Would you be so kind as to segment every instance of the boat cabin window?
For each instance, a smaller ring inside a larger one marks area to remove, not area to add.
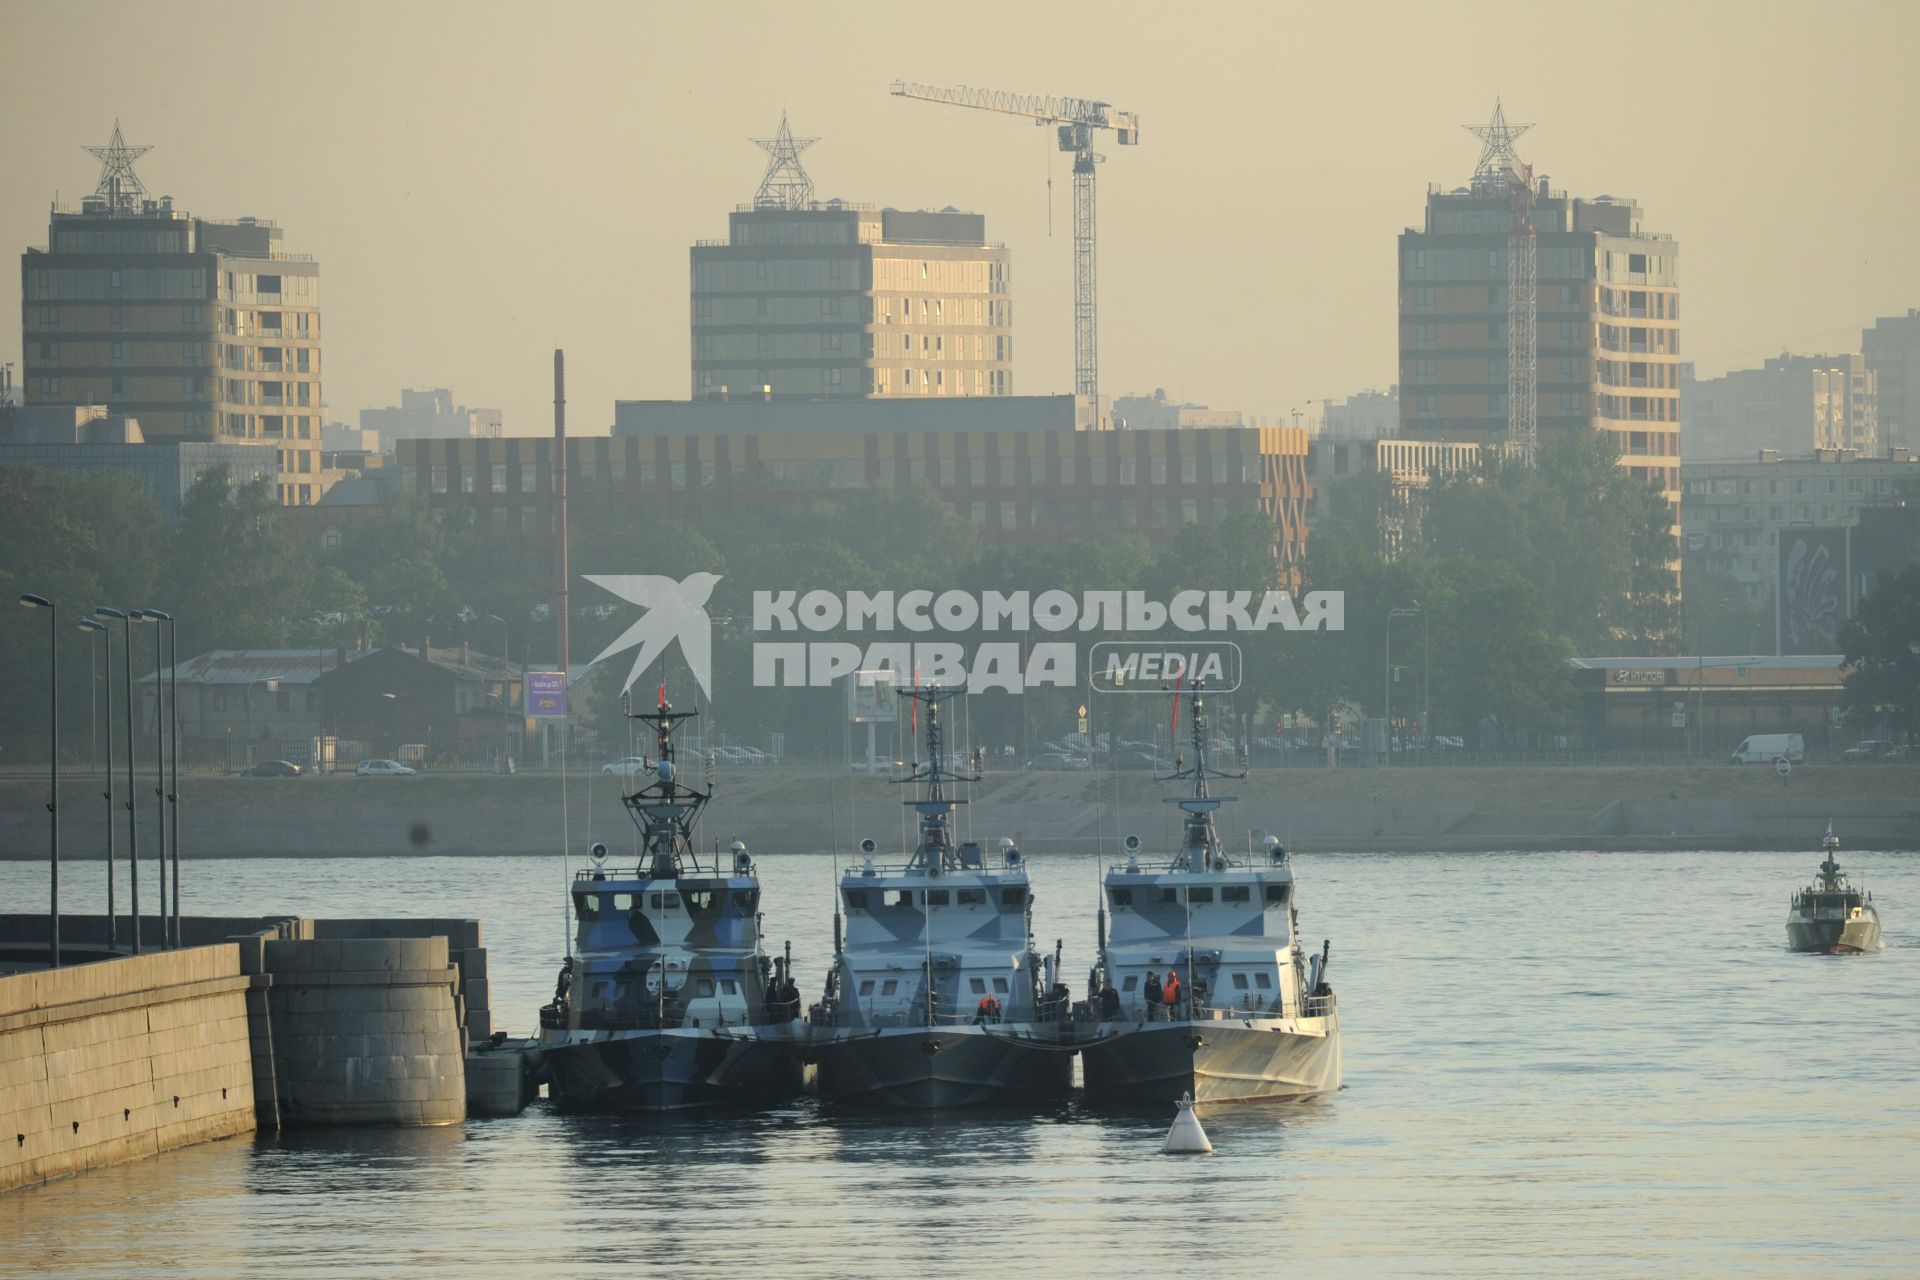
[[[1179,901],[1179,894],[1176,888],[1167,887],[1155,890],[1155,901],[1162,905],[1176,905]]]
[[[1272,984],[1270,975],[1265,972],[1260,972],[1255,974],[1256,985],[1262,989],[1271,989]]]
[[[1125,977],[1122,986],[1122,990],[1130,992],[1136,989],[1139,979],[1139,975],[1130,974]]]
[[[700,998],[711,998],[714,994],[714,983],[712,979],[704,978],[696,980],[696,996]]]
[[[1235,972],[1231,975],[1233,986],[1236,990],[1247,990],[1249,986],[1246,974],[1241,972]]]
[[[1110,898],[1112,906],[1117,910],[1126,907],[1130,907],[1133,901],[1131,888],[1116,887],[1110,890]]]
[[[870,996],[874,993],[875,981],[870,979],[861,981],[859,992],[860,996]]]
[[[715,894],[709,890],[690,891],[685,892],[686,903],[690,912],[703,914],[709,912],[714,904]]]
[[[1195,887],[1189,890],[1189,902],[1193,904],[1212,903],[1214,899],[1214,893],[1212,887]]]
[[[1023,907],[1026,903],[1026,889],[1021,887],[1002,889],[1002,905],[1009,907]]]
[[[948,906],[949,894],[948,890],[926,890],[924,896],[926,906]]]
[[[735,981],[731,979],[721,979],[719,984],[722,994],[727,995],[733,995],[737,994],[738,989]]]
[[[1269,884],[1265,886],[1265,898],[1268,905],[1282,905],[1286,903],[1288,896],[1288,885],[1282,884]]]
[[[600,901],[601,895],[592,893],[575,894],[576,910],[578,918],[583,921],[592,921],[597,919],[600,913]]]
[[[956,891],[956,899],[959,905],[985,905],[986,897],[984,890],[978,889],[961,889]]]
[[[1222,903],[1248,903],[1250,899],[1250,890],[1248,886],[1222,886],[1220,895]]]
[[[677,893],[668,892],[651,894],[651,905],[656,910],[664,908],[671,909],[676,908],[681,904]]]
[[[890,896],[887,901],[888,905],[902,907],[910,907],[914,904],[911,890],[899,890]]]
[[[892,995],[896,993],[898,988],[898,981],[890,979],[884,982],[881,989],[881,995]]]
[[[867,906],[867,893],[863,890],[846,890],[845,895],[845,905],[848,910],[865,910]]]
[[[1008,982],[1006,978],[1002,977],[996,977],[992,979],[993,984],[993,988],[996,993],[1006,994],[1009,990]]]
[[[637,905],[636,900],[637,895],[622,893],[618,894],[608,895],[611,899],[611,910],[618,912],[629,912]]]
[[[978,994],[984,994],[986,990],[985,980],[977,977],[970,980],[970,988],[973,993]]]
[[[757,903],[757,892],[749,890],[735,890],[730,893],[730,901],[735,910],[746,915],[750,915],[754,913]]]

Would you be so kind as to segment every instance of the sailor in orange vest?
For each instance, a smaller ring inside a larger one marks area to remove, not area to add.
[[[984,1023],[996,1023],[1000,1020],[1001,1006],[996,997],[989,995],[984,995],[978,1003],[975,1022],[979,1024]]]
[[[1180,1016],[1176,1011],[1180,1000],[1181,988],[1177,973],[1171,968],[1163,984],[1163,999],[1169,1020],[1177,1020]]]

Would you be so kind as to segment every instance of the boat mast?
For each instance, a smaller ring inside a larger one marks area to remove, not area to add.
[[[652,768],[653,782],[622,798],[640,832],[647,865],[642,869],[655,878],[678,878],[683,870],[702,871],[692,833],[693,825],[712,793],[681,781],[678,771],[673,734],[682,722],[696,717],[700,713],[675,711],[667,700],[665,685],[660,686],[656,711],[630,714],[630,718],[646,724],[654,730],[657,759]]]

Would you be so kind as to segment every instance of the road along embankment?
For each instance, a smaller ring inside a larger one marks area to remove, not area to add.
[[[1794,849],[1815,847],[1829,820],[1848,848],[1920,848],[1920,766],[1807,765],[1782,778],[1771,769],[1676,765],[1657,767],[1439,767],[1256,770],[1246,779],[1217,782],[1213,791],[1237,798],[1220,813],[1223,834],[1236,842],[1268,832],[1304,850]],[[634,828],[619,801],[620,778],[600,774],[491,776],[429,774],[414,778],[183,779],[182,855],[192,858],[537,854],[560,851],[563,827],[576,854],[603,840],[616,855],[632,848]],[[1153,845],[1170,837],[1178,814],[1164,799],[1178,789],[1143,772],[1009,773],[962,787],[961,835],[990,844],[1004,835],[1033,852],[1113,849],[1128,831]],[[853,849],[865,835],[887,850],[902,844],[904,792],[884,778],[785,767],[723,771],[700,832],[702,842],[744,839],[759,855]],[[44,782],[13,779],[0,784],[0,854],[19,860],[45,856]],[[74,799],[89,788],[70,784],[61,812],[65,858],[104,857],[105,805]]]

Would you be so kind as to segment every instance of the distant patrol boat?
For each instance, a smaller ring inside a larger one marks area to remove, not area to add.
[[[693,841],[693,825],[712,793],[683,781],[676,767],[674,729],[698,713],[673,711],[661,687],[657,711],[633,716],[654,730],[657,754],[647,784],[623,799],[643,836],[639,865],[627,873],[605,868],[605,846],[595,846],[593,868],[577,873],[571,887],[576,937],[553,1002],[540,1011],[550,1099],[563,1109],[653,1111],[784,1098],[802,1088],[804,1031],[789,955],[770,959],[761,948],[759,882],[746,846],[733,842],[729,866],[703,866]]]
[[[1294,873],[1286,849],[1273,836],[1265,840],[1265,862],[1235,860],[1224,849],[1215,826],[1215,810],[1232,798],[1210,795],[1209,780],[1231,776],[1210,769],[1203,689],[1175,693],[1175,724],[1182,699],[1190,704],[1193,768],[1177,767],[1165,781],[1192,779],[1192,795],[1171,800],[1184,812],[1180,847],[1163,867],[1142,868],[1137,837],[1127,836],[1128,861],[1106,871],[1099,922],[1099,954],[1088,1005],[1097,1030],[1080,1044],[1084,1088],[1088,1098],[1122,1102],[1173,1102],[1190,1093],[1196,1104],[1282,1100],[1336,1091],[1342,1082],[1337,1001],[1325,979],[1330,943],[1309,960],[1298,945]]]
[[[1849,885],[1834,856],[1840,844],[1829,823],[1823,842],[1824,859],[1819,867],[1819,880],[1792,896],[1787,924],[1789,949],[1796,952],[1821,952],[1835,954],[1855,954],[1880,950],[1884,946],[1877,912],[1870,895]]]
[[[1049,1029],[1065,1016],[1066,1004],[1045,981],[1031,935],[1031,888],[1021,853],[1003,840],[998,865],[988,869],[979,844],[955,842],[948,784],[974,780],[950,770],[942,748],[941,708],[963,688],[906,691],[925,710],[928,764],[915,763],[904,783],[924,786],[922,798],[905,802],[919,816],[917,845],[904,866],[876,866],[873,840],[863,840],[864,863],[841,876],[835,915],[835,960],[822,1001],[811,1009],[808,1056],[817,1064],[819,1093],[826,1100],[904,1108],[942,1108],[1062,1096],[1071,1088],[1071,1054]]]

